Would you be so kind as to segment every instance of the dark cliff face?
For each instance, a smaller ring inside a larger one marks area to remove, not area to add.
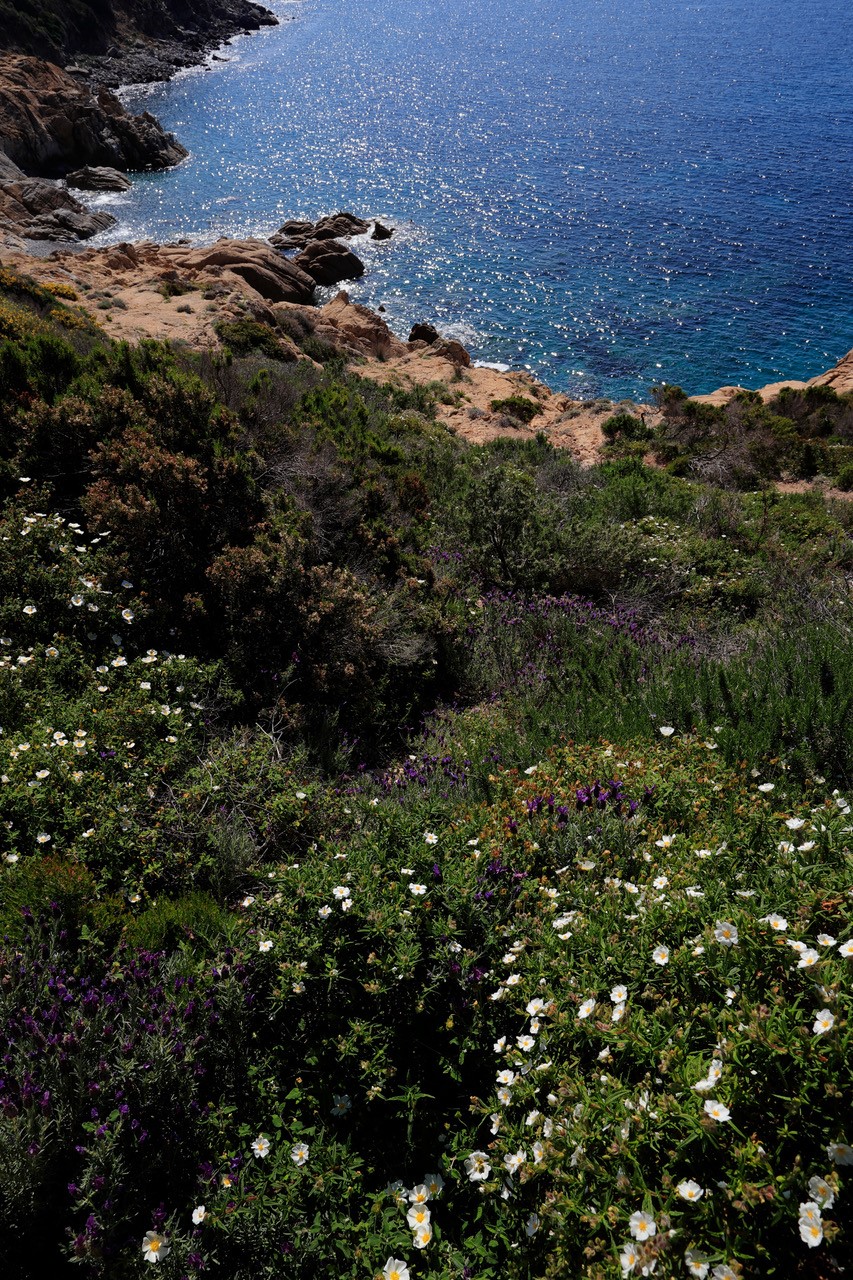
[[[106,54],[114,46],[124,47],[135,40],[175,43],[199,50],[217,43],[238,31],[255,29],[274,20],[268,12],[250,0],[22,0],[0,0],[0,50],[28,53],[65,64],[80,55]]]

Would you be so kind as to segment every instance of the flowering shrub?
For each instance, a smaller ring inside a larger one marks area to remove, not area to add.
[[[723,494],[620,462],[583,474],[539,439],[468,452],[427,418],[431,398],[360,385],[351,375],[281,366],[247,386],[211,366],[207,383],[163,347],[87,349],[48,369],[35,348],[0,357],[0,393],[14,421],[0,463],[0,1206],[5,1266],[14,1277],[220,1274],[234,1280],[338,1276],[356,1280],[532,1280],[536,1277],[833,1276],[849,1267],[851,874],[849,614],[843,582],[849,517],[763,495]],[[39,311],[25,341],[51,331]]]

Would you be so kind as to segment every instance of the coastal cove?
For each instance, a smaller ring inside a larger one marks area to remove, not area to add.
[[[124,91],[130,110],[150,110],[191,150],[178,170],[136,178],[131,193],[96,198],[119,222],[95,243],[144,238],[208,243],[218,236],[269,235],[286,217],[314,217],[342,208],[383,217],[398,228],[390,244],[355,244],[368,272],[350,291],[353,300],[384,309],[392,330],[405,337],[412,323],[426,319],[465,343],[475,359],[528,368],[552,387],[578,397],[646,397],[654,381],[676,382],[699,394],[727,383],[754,386],[784,378],[808,378],[833,364],[849,347],[853,326],[850,195],[849,19],[836,0],[816,0],[803,40],[798,6],[783,0],[771,15],[737,0],[715,9],[666,1],[652,12],[645,0],[570,6],[550,0],[520,14],[503,0],[489,7],[432,0],[421,8],[417,31],[405,6],[395,2],[380,11],[355,0],[344,19],[324,0],[273,4],[282,25],[235,40],[209,68],[181,72],[172,82]]]

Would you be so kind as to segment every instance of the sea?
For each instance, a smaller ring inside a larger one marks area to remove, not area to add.
[[[367,267],[363,279],[345,284],[353,300],[384,309],[389,326],[404,338],[415,321],[427,321],[467,346],[476,362],[529,370],[553,387],[581,398],[647,398],[655,383],[677,383],[695,395],[728,383],[755,386],[783,378],[808,378],[831,366],[853,346],[853,11],[848,0],[364,0],[268,0],[281,25],[233,40],[205,63],[165,83],[124,89],[127,106],[153,112],[191,150],[188,160],[170,172],[136,176],[129,194],[97,197],[119,220],[97,243],[140,238],[210,242],[220,236],[267,236],[287,220],[348,210],[395,227],[391,240],[352,242]]]

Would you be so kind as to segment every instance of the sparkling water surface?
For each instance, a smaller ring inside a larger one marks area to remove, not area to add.
[[[846,0],[463,0],[267,0],[283,21],[279,27],[237,39],[220,53],[230,60],[181,73],[172,83],[126,90],[128,106],[153,111],[191,151],[176,171],[135,177],[132,192],[94,198],[120,219],[97,243],[144,237],[208,242],[219,236],[269,235],[288,217],[315,217],[341,209],[382,218],[397,229],[389,242],[354,241],[368,274],[346,286],[354,300],[386,308],[387,322],[404,338],[413,322],[426,319],[467,345],[476,360],[529,368],[554,387],[582,396],[644,397],[655,381],[677,382],[696,394],[724,384],[810,377],[833,364],[853,343],[853,14]]]

